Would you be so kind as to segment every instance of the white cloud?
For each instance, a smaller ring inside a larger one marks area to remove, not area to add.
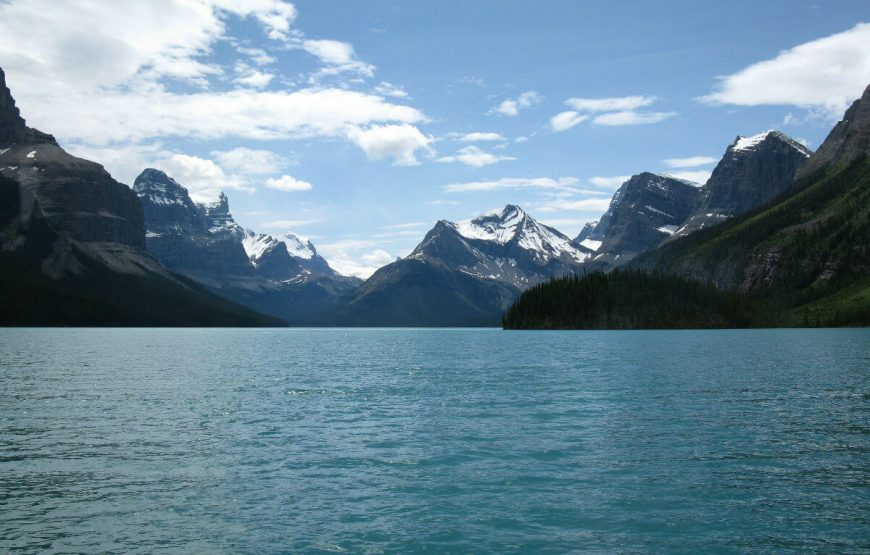
[[[252,149],[244,147],[239,147],[225,151],[214,151],[210,154],[215,157],[222,167],[245,174],[258,175],[274,174],[286,165],[286,161],[280,156],[272,151],[259,149]]]
[[[255,65],[262,66],[270,65],[276,61],[276,58],[260,48],[236,46],[236,51],[244,55],[248,56]]]
[[[667,159],[663,161],[666,166],[672,168],[688,168],[701,166],[718,162],[717,158],[706,156],[694,156],[692,157],[671,159]]]
[[[589,183],[597,187],[610,188],[614,188],[619,186],[631,178],[631,176],[613,176],[609,177],[601,176],[596,176],[589,179]]]
[[[286,231],[318,223],[320,220],[316,219],[296,220],[285,220],[278,220],[262,222],[257,225],[257,229]]]
[[[564,102],[565,104],[577,111],[586,112],[602,112],[625,111],[632,111],[642,107],[648,106],[655,102],[655,97],[649,96],[627,96],[625,97],[597,98],[570,98]]]
[[[162,170],[189,190],[191,198],[196,202],[204,202],[216,199],[221,190],[231,189],[252,193],[255,189],[245,181],[236,175],[227,175],[221,167],[211,160],[189,155],[176,153],[165,159],[156,161],[153,166]]]
[[[462,204],[458,201],[449,200],[437,199],[439,200],[434,200],[427,203],[429,205],[435,206],[448,205],[460,205]]]
[[[300,180],[286,174],[278,178],[267,178],[265,182],[266,187],[272,189],[287,192],[307,191],[312,189],[312,185],[308,182]]]
[[[559,132],[570,129],[589,118],[587,115],[582,115],[575,111],[565,111],[553,116],[550,121],[550,125],[554,131]]]
[[[389,82],[383,81],[374,88],[374,92],[379,95],[400,98],[406,98],[410,95],[402,88]]]
[[[616,112],[606,113],[596,116],[592,123],[599,125],[612,126],[655,124],[678,114],[675,112],[648,112],[644,113],[631,111],[622,111]]]
[[[330,265],[337,271],[345,275],[350,275],[366,279],[382,266],[394,261],[396,257],[381,248],[376,248],[381,241],[377,241],[369,239],[353,239],[333,242],[318,245],[318,251],[328,260]]]
[[[54,133],[62,142],[94,149],[110,145],[121,150],[173,136],[207,140],[231,137],[258,140],[295,139],[316,137],[349,138],[348,128],[393,124],[413,124],[425,121],[424,115],[414,108],[389,102],[382,96],[349,90],[347,82],[338,87],[312,87],[295,90],[260,91],[275,80],[272,73],[248,65],[267,66],[276,60],[265,48],[248,48],[227,33],[228,15],[252,19],[282,49],[306,48],[325,64],[323,71],[334,73],[352,70],[367,75],[374,68],[357,60],[351,45],[338,41],[305,39],[299,30],[290,28],[297,14],[294,7],[279,0],[156,0],[152,2],[110,2],[30,0],[0,4],[0,65],[6,70],[8,82],[30,124]],[[249,59],[220,66],[212,50],[224,40]],[[227,83],[235,83],[239,88],[226,91]],[[176,86],[179,79],[195,88]]]
[[[35,105],[35,111],[25,113],[64,139],[99,145],[115,142],[137,142],[161,136],[178,136],[212,139],[231,137],[260,140],[344,136],[349,125],[357,126],[380,122],[414,123],[426,119],[414,108],[387,103],[380,97],[339,89],[304,89],[293,92],[262,92],[246,89],[219,93],[205,92],[189,94],[178,94],[158,89],[136,94],[116,91],[103,93],[99,101],[94,101],[72,91],[65,96],[52,97],[53,103]]]
[[[436,161],[442,163],[453,163],[457,162],[474,167],[481,167],[497,163],[503,161],[515,160],[515,158],[510,156],[499,156],[486,152],[475,146],[471,145],[460,149],[455,155],[438,158]]]
[[[624,97],[596,98],[570,98],[564,102],[574,110],[560,113],[553,117],[550,122],[552,129],[557,132],[567,130],[594,115],[593,123],[598,125],[615,126],[647,124],[653,124],[675,116],[676,112],[637,112],[639,108],[647,107],[657,101],[655,96],[626,96]]]
[[[252,68],[243,62],[237,62],[234,68],[236,75],[234,82],[241,85],[257,89],[266,88],[275,76],[270,73],[266,73],[256,69]]]
[[[506,99],[491,111],[507,116],[517,116],[520,110],[533,106],[541,101],[540,95],[534,91],[526,91],[520,95],[515,99]]]
[[[303,49],[316,56],[328,67],[320,72],[320,74],[334,74],[342,72],[355,72],[367,77],[373,76],[375,67],[357,59],[353,46],[348,43],[334,40],[322,39],[320,40],[305,40],[301,43]]]
[[[363,149],[369,159],[380,160],[389,157],[395,158],[394,164],[401,166],[411,166],[420,164],[415,155],[417,150],[421,150],[427,154],[432,155],[430,144],[433,139],[423,134],[416,127],[406,124],[399,125],[373,126],[367,129],[352,128],[347,132],[350,139]]]
[[[459,140],[463,142],[477,142],[500,141],[504,141],[507,139],[498,133],[490,132],[471,132],[462,136]]]
[[[852,101],[860,96],[870,80],[870,23],[861,23],[849,30],[802,44],[781,52],[774,58],[753,64],[734,74],[722,77],[716,91],[700,99],[705,102],[746,106],[773,105],[790,105],[803,108],[822,109],[834,117],[840,117]]]
[[[513,141],[516,143],[524,143],[529,141],[529,137],[525,136],[519,136]]]
[[[494,190],[499,189],[535,188],[546,189],[561,189],[575,185],[580,182],[577,178],[571,177],[564,177],[556,179],[544,177],[536,178],[503,178],[496,180],[448,184],[444,189],[450,193]]]
[[[541,212],[573,211],[590,212],[604,212],[609,206],[611,199],[607,198],[555,198],[540,205],[536,209]]]
[[[691,171],[668,173],[667,175],[680,179],[691,181],[703,185],[710,177],[712,172],[703,170]]]

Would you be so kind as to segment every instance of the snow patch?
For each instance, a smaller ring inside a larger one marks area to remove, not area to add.
[[[581,246],[588,248],[593,251],[597,251],[602,245],[603,241],[594,240],[590,239],[586,239],[580,242]]]
[[[26,158],[30,159],[34,158],[36,154],[36,150],[33,150],[26,155]]]
[[[660,232],[664,233],[668,235],[672,235],[676,233],[678,230],[678,226],[674,225],[664,225],[666,226],[659,227],[656,229]]]

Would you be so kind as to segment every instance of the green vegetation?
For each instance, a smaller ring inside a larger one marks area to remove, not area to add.
[[[676,276],[638,270],[616,270],[608,274],[597,272],[582,276],[561,277],[525,291],[503,317],[503,326],[507,329],[662,329],[750,327],[757,319],[752,316],[749,301],[742,295],[725,292],[712,285],[707,285]]]
[[[522,295],[505,317],[505,328],[636,328],[762,326],[810,327],[815,326],[870,326],[870,160],[863,156],[844,167],[827,167],[797,182],[791,189],[772,202],[749,213],[663,245],[638,257],[629,266],[633,271],[558,280],[537,287]]]

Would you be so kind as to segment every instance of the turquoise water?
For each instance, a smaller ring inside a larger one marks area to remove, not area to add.
[[[498,330],[150,330],[0,329],[0,552],[161,552],[244,553],[317,552],[385,553],[636,552],[870,552],[870,330],[785,330],[662,332],[505,332]]]

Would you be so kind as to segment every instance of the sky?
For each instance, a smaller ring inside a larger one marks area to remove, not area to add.
[[[115,178],[129,186],[145,167],[161,168],[190,190],[195,200],[206,201],[225,191],[237,223],[263,233],[293,232],[309,238],[337,271],[362,277],[412,250],[439,218],[460,222],[512,202],[537,219],[571,236],[604,212],[615,189],[629,176],[644,171],[664,173],[703,183],[734,137],[776,128],[814,148],[870,82],[870,7],[866,0],[731,2],[617,1],[413,1],[273,0],[113,0],[0,0],[0,66],[28,124],[55,135],[68,152],[102,163]]]

